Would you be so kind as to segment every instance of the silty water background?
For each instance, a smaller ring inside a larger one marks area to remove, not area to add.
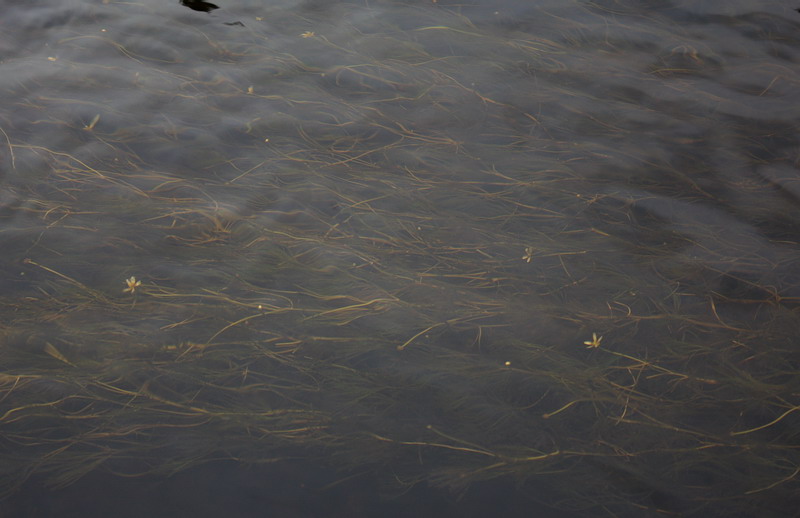
[[[340,470],[334,480],[377,478],[383,482],[328,506],[327,512],[353,516],[411,487],[441,487],[457,496],[486,479],[521,490],[504,507],[506,515],[524,515],[533,504],[568,515],[714,514],[788,516],[797,505],[798,351],[798,66],[800,14],[787,2],[510,1],[224,2],[208,13],[173,2],[66,1],[5,2],[0,20],[0,77],[2,361],[3,484],[13,496],[25,479],[57,488],[106,471],[137,478],[179,472],[217,458],[257,465],[293,458]],[[245,486],[262,495],[262,486],[239,474],[226,488]],[[495,490],[471,493],[488,509],[498,505]],[[449,496],[436,513],[465,513]],[[47,516],[66,499],[27,511]],[[319,512],[296,504],[296,516]]]

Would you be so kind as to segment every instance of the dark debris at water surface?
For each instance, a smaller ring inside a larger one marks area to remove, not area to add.
[[[201,0],[180,0],[181,5],[185,6],[193,10],[203,12],[210,12],[220,7],[215,4]]]
[[[57,489],[109,474],[141,480],[199,470],[207,463],[229,461],[255,469],[309,462],[335,474],[316,489],[333,491],[362,476],[378,498],[440,487],[466,499],[482,483],[511,488],[533,507],[582,516],[788,516],[800,506],[800,350],[800,132],[798,128],[800,25],[791,7],[772,1],[705,2],[702,6],[635,0],[556,1],[236,2],[206,16],[183,8],[207,2],[40,2],[9,7],[0,21],[0,242],[0,491],[11,498],[31,494],[26,480]]]

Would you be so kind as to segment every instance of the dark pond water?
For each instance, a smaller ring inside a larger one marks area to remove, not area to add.
[[[196,1],[35,0],[2,2],[0,21],[0,506],[0,516],[622,516],[794,516],[800,505],[800,130],[800,6],[783,1],[516,0]]]

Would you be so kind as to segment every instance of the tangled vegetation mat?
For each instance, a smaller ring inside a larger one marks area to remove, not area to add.
[[[158,25],[164,4],[110,2],[59,6],[15,30],[49,32],[50,47],[27,48],[1,63],[3,169],[0,214],[0,487],[7,496],[34,474],[59,488],[97,470],[129,477],[173,473],[217,459],[257,464],[304,458],[336,467],[343,477],[375,475],[391,494],[422,483],[464,493],[476,481],[499,478],[530,492],[550,507],[600,516],[755,514],[777,517],[800,504],[800,352],[800,262],[796,111],[797,68],[779,67],[779,52],[800,47],[798,26],[773,15],[736,14],[712,20],[729,36],[700,38],[701,19],[676,8],[649,8],[650,2],[547,2],[513,11],[439,2],[334,2],[324,5],[223,6],[209,15],[174,6]],[[69,12],[69,23],[55,27],[39,21]]]

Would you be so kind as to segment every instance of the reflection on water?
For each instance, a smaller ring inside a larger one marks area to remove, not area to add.
[[[248,466],[302,458],[338,470],[329,482],[369,477],[386,496],[427,485],[462,493],[489,480],[519,488],[521,502],[583,516],[786,514],[798,505],[800,400],[797,389],[800,276],[797,98],[800,15],[778,1],[706,1],[696,5],[630,0],[591,1],[236,2],[215,10],[206,2],[39,1],[8,7],[0,24],[2,184],[0,210],[2,321],[0,418],[3,492],[12,495],[29,476],[57,488],[98,473],[140,476],[182,473],[210,460],[232,459]]]

